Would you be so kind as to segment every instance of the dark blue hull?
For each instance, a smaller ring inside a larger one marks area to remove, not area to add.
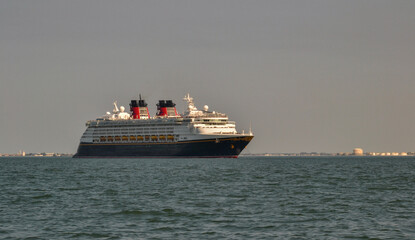
[[[80,143],[77,153],[73,156],[76,158],[82,158],[95,157],[99,158],[110,157],[114,158],[119,157],[129,157],[133,158],[138,157],[208,157],[218,158],[220,157],[231,158],[236,158],[251,140],[254,136],[245,136],[243,137],[235,137],[217,140],[215,139],[194,141],[178,142],[152,143]]]

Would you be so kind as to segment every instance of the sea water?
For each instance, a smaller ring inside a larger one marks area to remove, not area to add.
[[[0,159],[0,239],[415,239],[415,157],[241,157],[237,159],[91,159],[14,157]]]

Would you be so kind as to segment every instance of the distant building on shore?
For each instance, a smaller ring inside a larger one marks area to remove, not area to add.
[[[354,148],[353,151],[353,155],[360,156],[364,155],[363,154],[363,149],[361,148]]]

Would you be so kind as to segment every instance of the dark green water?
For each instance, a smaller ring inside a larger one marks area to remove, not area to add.
[[[60,158],[0,158],[0,239],[415,239],[415,157],[305,157],[299,158],[241,157],[237,159],[82,159]]]

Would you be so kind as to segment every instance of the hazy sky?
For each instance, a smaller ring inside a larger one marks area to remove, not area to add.
[[[195,97],[196,106],[201,108],[207,103],[211,110],[227,113],[231,119],[237,121],[237,130],[248,129],[251,121],[255,137],[246,150],[251,153],[270,152],[351,152],[354,147],[361,147],[366,151],[415,151],[415,0],[326,0],[246,1],[242,0],[176,1],[108,1],[6,0],[0,3],[0,153],[12,153],[22,149],[28,152],[75,152],[87,120],[94,119],[111,110],[113,100],[125,106],[140,93],[147,99],[151,115],[155,115],[157,99],[174,99],[181,113],[185,106],[182,98],[188,92]]]

